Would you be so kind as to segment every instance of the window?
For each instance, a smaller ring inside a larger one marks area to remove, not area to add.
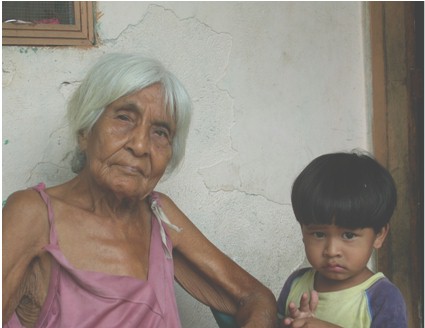
[[[88,1],[2,1],[2,45],[62,46],[66,45],[87,46],[94,44],[94,33],[93,2]]]

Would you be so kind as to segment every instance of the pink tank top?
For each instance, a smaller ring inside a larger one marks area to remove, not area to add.
[[[152,215],[152,227],[149,260],[149,269],[147,281],[125,276],[116,276],[95,272],[76,270],[66,259],[59,248],[57,238],[54,221],[54,216],[49,197],[44,191],[44,184],[39,184],[35,189],[39,192],[47,206],[50,225],[50,243],[44,248],[53,256],[52,269],[48,293],[37,322],[34,327],[59,328],[126,327],[130,328],[141,327],[180,328],[181,325],[177,308],[174,287],[174,271],[172,258],[166,255],[172,247],[171,241],[165,233],[162,220],[158,219],[158,215]],[[13,316],[4,327],[13,328],[22,327],[15,312]],[[154,192],[151,196],[151,202],[157,204],[157,196]]]

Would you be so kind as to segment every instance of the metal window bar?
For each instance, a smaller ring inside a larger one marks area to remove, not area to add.
[[[2,22],[21,23],[53,24],[75,24],[74,9],[74,1],[2,1]]]

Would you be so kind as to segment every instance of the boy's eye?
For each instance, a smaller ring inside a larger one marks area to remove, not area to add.
[[[346,239],[350,240],[355,238],[356,236],[356,234],[352,232],[344,232],[343,234],[343,238]]]
[[[312,233],[314,237],[319,238],[323,238],[325,237],[325,233],[321,232],[316,232],[318,231]]]

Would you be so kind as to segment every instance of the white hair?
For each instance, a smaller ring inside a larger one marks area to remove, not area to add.
[[[82,132],[90,131],[107,106],[119,98],[143,89],[157,83],[162,85],[166,109],[176,122],[176,131],[172,143],[172,157],[166,171],[170,174],[180,163],[184,156],[186,141],[190,124],[192,105],[189,95],[181,82],[158,61],[154,59],[135,54],[115,54],[105,55],[89,70],[85,78],[72,96],[68,104],[68,119],[72,133],[77,143],[76,151],[71,163],[73,172],[78,173],[84,168],[86,160],[85,154],[80,149],[78,145],[78,139]]]

